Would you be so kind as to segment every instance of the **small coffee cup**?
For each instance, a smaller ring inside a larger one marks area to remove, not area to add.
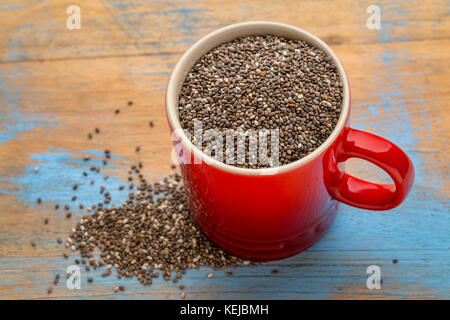
[[[257,21],[234,24],[217,30],[205,36],[186,51],[176,65],[170,77],[166,93],[166,113],[178,155],[191,213],[200,229],[217,245],[231,254],[248,259],[261,261],[279,259],[294,255],[308,248],[324,234],[335,218],[339,201],[360,208],[372,210],[387,210],[398,206],[405,198],[413,185],[414,177],[414,167],[408,156],[398,147],[386,139],[349,127],[349,117],[351,104],[349,82],[342,65],[332,50],[319,38],[297,27],[273,22]],[[305,41],[327,53],[337,67],[343,87],[343,96],[340,116],[334,129],[325,142],[307,156],[288,164],[273,168],[251,169],[233,166],[210,157],[194,145],[182,129],[178,114],[179,93],[187,74],[198,59],[216,46],[240,37],[264,34]],[[381,184],[369,182],[352,176],[345,172],[342,165],[348,158],[360,158],[375,164],[389,174],[394,184]]]

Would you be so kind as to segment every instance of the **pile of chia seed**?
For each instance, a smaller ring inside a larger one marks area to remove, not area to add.
[[[128,200],[118,207],[112,206],[107,208],[100,204],[93,214],[83,216],[81,220],[72,231],[71,235],[66,240],[65,245],[73,251],[79,251],[85,263],[95,268],[106,266],[106,270],[101,276],[110,276],[114,267],[118,278],[135,276],[143,285],[150,285],[153,278],[159,277],[160,273],[165,280],[178,281],[188,268],[197,268],[201,266],[209,266],[215,269],[220,269],[241,264],[243,260],[229,255],[210,242],[196,226],[189,212],[183,184],[179,174],[173,174],[159,182],[150,185],[142,177],[136,193],[131,192]],[[100,249],[100,261],[94,258],[95,249]]]
[[[279,129],[279,165],[287,164],[306,156],[320,146],[329,136],[337,123],[341,110],[343,90],[337,69],[332,60],[326,53],[304,41],[291,40],[269,35],[242,37],[218,46],[202,56],[194,65],[187,75],[179,95],[178,113],[183,130],[187,128],[195,145],[194,121],[202,121],[202,131],[210,129],[219,129],[225,138],[227,129],[241,130]],[[246,147],[246,160],[244,164],[232,163],[236,166],[251,168],[258,168],[270,166],[259,162],[252,164],[249,160],[248,147]],[[208,141],[202,140],[202,149],[207,151]],[[228,151],[224,142],[224,154]]]

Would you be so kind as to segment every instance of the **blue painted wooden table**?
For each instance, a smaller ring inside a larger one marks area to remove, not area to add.
[[[126,168],[137,161],[144,162],[146,176],[154,182],[169,173],[171,144],[163,108],[165,86],[170,72],[182,52],[203,35],[221,26],[247,20],[268,20],[284,22],[304,28],[328,42],[343,63],[350,78],[353,105],[351,122],[353,126],[383,136],[401,146],[411,156],[416,168],[416,182],[407,200],[396,209],[386,212],[371,212],[341,205],[335,222],[321,241],[297,256],[252,268],[245,267],[234,271],[233,277],[225,277],[225,271],[214,271],[214,278],[207,279],[208,269],[189,270],[182,281],[186,286],[186,298],[198,299],[337,298],[377,299],[392,298],[448,298],[450,293],[449,212],[449,158],[448,154],[450,110],[450,3],[445,1],[383,1],[378,3],[381,10],[381,30],[369,30],[366,25],[368,1],[227,1],[170,1],[120,0],[77,1],[81,11],[81,29],[69,30],[66,25],[68,1],[25,0],[0,2],[0,298],[59,298],[146,299],[179,298],[178,286],[159,280],[147,288],[132,279],[101,278],[101,269],[94,272],[95,283],[88,285],[83,273],[81,290],[69,290],[61,283],[50,296],[45,291],[56,273],[63,274],[74,257],[63,259],[64,249],[55,239],[65,237],[82,214],[75,209],[80,204],[88,205],[100,201],[99,185],[104,184],[117,204],[126,197],[116,189],[126,181]],[[367,163],[349,160],[346,169],[357,176],[376,181],[385,181],[386,177]],[[112,162],[98,174],[89,172],[89,179],[81,174],[92,166],[81,160],[86,153],[100,166],[100,156],[105,148],[112,150]],[[383,282],[380,290],[369,290],[366,285],[367,267],[376,264],[381,270]],[[72,205],[73,218],[67,220],[62,213],[53,209],[56,203]],[[73,194],[71,186],[76,183],[80,185],[75,203],[70,201]],[[102,132],[89,141],[86,135],[97,126]],[[127,289],[124,293],[113,293],[112,288],[123,283]],[[142,151],[136,156],[135,145],[141,145]],[[149,128],[148,120],[154,120],[155,128]],[[36,205],[36,198],[42,198],[42,205]],[[279,269],[279,274],[271,274],[271,269]]]

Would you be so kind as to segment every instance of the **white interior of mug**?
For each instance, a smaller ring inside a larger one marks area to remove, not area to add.
[[[195,156],[209,164],[220,169],[234,173],[250,175],[261,175],[278,173],[288,171],[304,164],[316,157],[328,148],[337,137],[344,127],[350,108],[350,97],[348,80],[342,65],[332,50],[321,40],[315,36],[299,28],[280,23],[263,21],[254,21],[235,24],[221,28],[207,35],[198,41],[184,53],[176,65],[170,77],[166,93],[166,110],[169,122],[174,131],[176,136],[181,142],[186,147],[193,152]],[[336,125],[330,136],[321,145],[308,155],[298,160],[285,165],[273,168],[265,168],[253,169],[237,167],[221,162],[206,154],[192,144],[181,128],[178,112],[178,104],[179,92],[189,71],[195,63],[201,56],[220,44],[230,41],[239,37],[254,35],[262,35],[264,34],[273,35],[295,40],[302,40],[307,42],[327,53],[332,59],[338,70],[341,81],[343,85],[343,98],[340,116]]]

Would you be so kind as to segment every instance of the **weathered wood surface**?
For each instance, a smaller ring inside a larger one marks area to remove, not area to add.
[[[116,189],[125,180],[125,168],[139,159],[143,161],[146,175],[155,179],[169,173],[171,144],[163,108],[165,86],[171,70],[182,52],[203,35],[219,27],[240,21],[265,20],[284,22],[307,29],[327,41],[343,62],[350,79],[352,91],[352,125],[388,138],[406,150],[416,166],[416,183],[408,199],[399,207],[388,212],[371,212],[341,205],[337,219],[325,237],[307,251],[294,257],[255,268],[240,268],[231,279],[220,270],[213,279],[207,279],[207,270],[189,271],[183,279],[188,297],[198,299],[263,298],[378,298],[448,298],[450,293],[449,202],[450,40],[450,3],[445,1],[381,1],[382,30],[366,29],[366,9],[370,1],[178,1],[116,0],[77,1],[82,13],[81,30],[66,29],[66,9],[73,1],[30,0],[26,1],[1,1],[0,6],[0,298],[55,298],[146,299],[179,298],[176,285],[159,280],[150,287],[144,287],[135,280],[101,278],[97,269],[94,284],[87,284],[83,273],[82,290],[70,291],[61,283],[49,297],[45,290],[56,272],[63,274],[70,261],[62,258],[63,248],[56,243],[56,238],[65,236],[81,213],[75,213],[71,221],[52,209],[55,203],[70,203],[72,183],[80,183],[76,205],[98,202],[101,197],[98,191],[105,171],[111,176],[107,184],[116,202],[124,198]],[[106,148],[112,150],[114,162],[95,177],[97,183],[91,187],[81,175],[88,165],[80,159],[86,153],[96,155]],[[382,290],[366,289],[366,268],[373,264],[380,265],[383,276]],[[348,171],[369,179],[385,179],[366,164],[350,160]],[[118,284],[126,284],[126,293],[113,294],[111,289]],[[102,133],[89,141],[86,137],[96,126]],[[148,128],[147,120],[155,120],[155,129]],[[143,146],[140,155],[133,152],[136,145]],[[39,207],[34,202],[39,196],[44,200]],[[279,268],[279,274],[271,275],[272,268]],[[36,249],[29,246],[32,240],[37,241]],[[47,216],[51,220],[47,227],[43,221]],[[127,107],[127,100],[133,100],[133,106]],[[122,109],[119,115],[113,114],[116,108]]]

